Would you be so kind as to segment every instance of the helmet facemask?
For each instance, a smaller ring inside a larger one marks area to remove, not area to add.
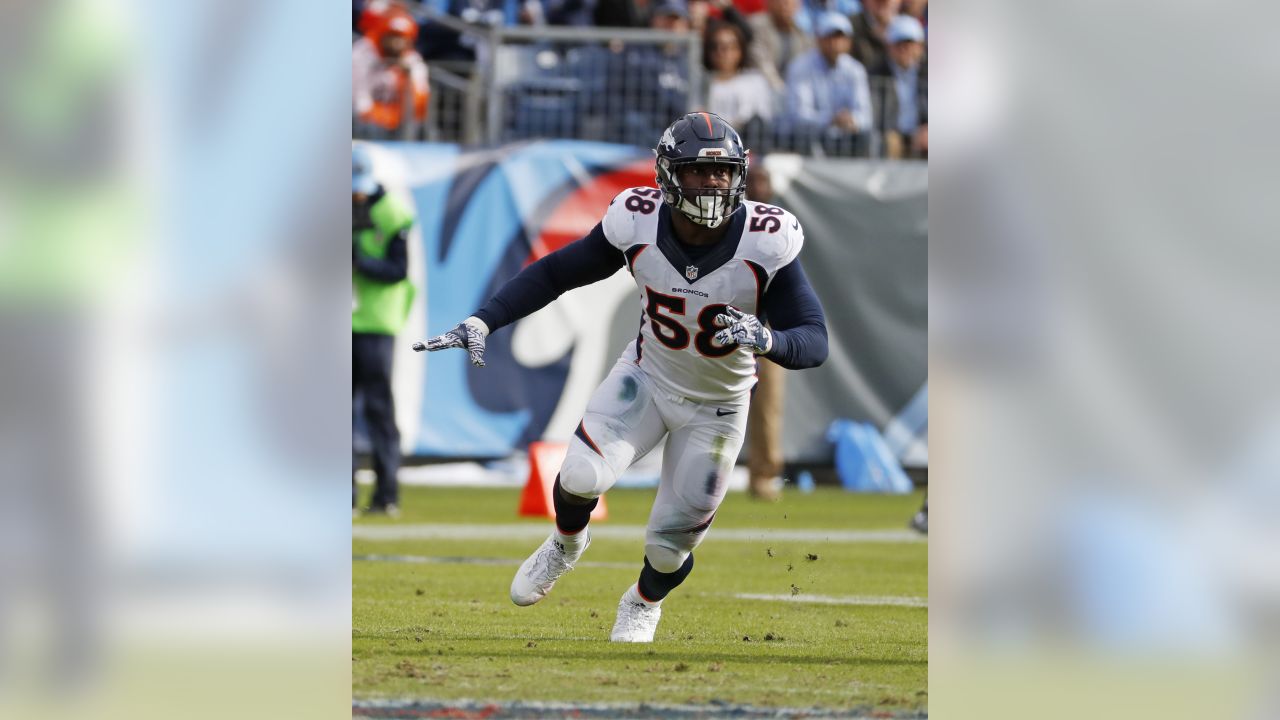
[[[732,158],[700,158],[674,162],[659,156],[657,163],[657,181],[664,194],[664,201],[671,207],[681,212],[693,222],[713,229],[718,227],[741,205],[746,189],[747,160]],[[678,177],[680,169],[695,163],[714,163],[728,165],[732,174],[728,188],[683,188]]]

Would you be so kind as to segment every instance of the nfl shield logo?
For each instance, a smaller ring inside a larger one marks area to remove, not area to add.
[[[697,279],[699,270],[697,266],[687,266],[685,273],[687,279],[691,281]]]

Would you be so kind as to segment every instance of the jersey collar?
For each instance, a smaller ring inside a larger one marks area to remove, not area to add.
[[[691,285],[713,272],[735,256],[745,226],[746,212],[746,203],[741,204],[729,218],[729,227],[724,237],[696,262],[689,258],[682,245],[675,237],[671,224],[670,207],[664,203],[659,208],[656,245],[663,255],[685,281]]]

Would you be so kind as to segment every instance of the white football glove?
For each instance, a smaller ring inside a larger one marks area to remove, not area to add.
[[[430,352],[450,348],[464,348],[469,352],[471,364],[482,368],[485,364],[483,357],[486,345],[486,339],[489,332],[487,324],[473,316],[468,318],[453,329],[443,334],[430,339],[425,344],[420,341],[413,344],[413,349],[419,352],[426,351]]]
[[[734,344],[745,346],[758,355],[767,353],[771,349],[772,343],[771,333],[756,316],[741,311],[731,306],[726,306],[726,312],[716,316],[715,325],[724,328],[715,334],[714,339],[723,345]]]

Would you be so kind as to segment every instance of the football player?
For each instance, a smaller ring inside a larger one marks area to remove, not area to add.
[[[657,187],[633,187],[614,197],[602,221],[585,237],[531,264],[505,285],[485,305],[449,332],[413,346],[416,351],[466,348],[474,365],[483,366],[486,336],[542,308],[568,290],[605,279],[624,266],[634,278],[643,314],[637,334],[590,400],[554,484],[555,528],[547,539],[520,567],[511,583],[511,600],[522,607],[539,602],[577,561],[590,543],[589,516],[599,499],[631,464],[665,440],[661,480],[647,526],[642,571],[621,597],[611,641],[652,642],[665,597],[687,578],[694,565],[693,553],[711,524],[744,440],[750,391],[755,381],[756,356],[763,355],[787,369],[811,368],[823,363],[828,353],[824,313],[797,259],[804,239],[800,221],[779,207],[744,200],[749,160],[736,131],[718,115],[695,111],[680,118],[664,131],[656,148]]]

